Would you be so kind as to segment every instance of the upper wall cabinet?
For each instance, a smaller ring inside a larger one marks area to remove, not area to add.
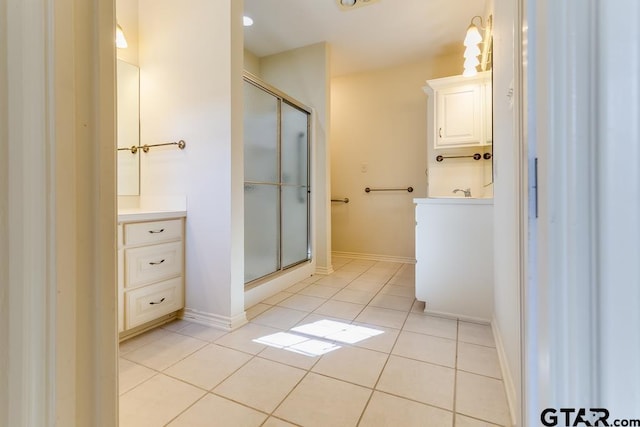
[[[473,77],[456,76],[426,81],[428,85],[423,89],[433,99],[432,110],[429,114],[433,114],[433,134],[434,148],[438,149],[447,148],[482,146],[492,144],[491,72],[482,72]]]

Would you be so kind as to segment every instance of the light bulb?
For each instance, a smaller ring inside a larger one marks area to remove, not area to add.
[[[115,40],[117,49],[118,48],[127,48],[128,46],[122,27],[118,24],[116,26],[116,38]]]
[[[480,47],[476,44],[466,47],[464,54],[464,58],[467,59],[465,58],[475,57],[481,54]]]
[[[475,67],[471,67],[473,68],[465,68],[463,74],[464,77],[472,77],[476,75],[477,75],[477,71]]]
[[[252,26],[254,21],[253,20],[253,19],[247,16],[243,16],[243,26],[246,27]]]
[[[477,57],[470,57],[466,59],[464,63],[464,67],[465,69],[470,68],[475,68],[476,66],[480,64],[480,63]]]
[[[482,41],[482,38],[477,27],[473,24],[471,24],[468,28],[466,36],[464,40],[464,45],[468,47],[472,45],[476,45]]]

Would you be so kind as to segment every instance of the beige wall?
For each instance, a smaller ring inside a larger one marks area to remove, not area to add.
[[[338,77],[331,80],[331,162],[332,198],[350,198],[350,204],[332,203],[332,245],[334,251],[415,259],[414,230],[415,226],[413,198],[426,196],[427,184],[425,173],[427,166],[427,100],[422,88],[429,79],[459,74],[461,63],[459,54],[386,69]],[[380,188],[398,187],[414,187],[414,193],[403,192],[364,193],[365,187]]]
[[[260,71],[260,59],[254,54],[250,51],[244,48],[244,62],[243,69],[256,76],[260,76],[261,72]]]

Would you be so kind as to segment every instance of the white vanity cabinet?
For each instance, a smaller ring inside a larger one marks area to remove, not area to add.
[[[492,119],[491,96],[491,72],[484,72],[472,77],[455,76],[427,81],[427,85],[424,89],[428,96],[432,99],[430,112],[433,116],[433,134],[434,148],[439,149],[461,147],[469,147],[490,145],[492,141],[492,134],[491,123]]]
[[[119,331],[122,338],[136,332],[136,328],[144,330],[156,325],[153,322],[164,323],[168,318],[175,317],[176,312],[184,308],[184,217],[136,221],[120,221],[118,228],[118,283],[119,305]]]
[[[493,313],[493,263],[493,199],[446,198],[413,199],[416,204],[416,231],[415,238],[416,252],[415,283],[416,299],[425,302],[425,312],[433,314],[475,321],[486,322],[491,320]]]

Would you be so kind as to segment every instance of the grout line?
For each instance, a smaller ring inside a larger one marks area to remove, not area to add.
[[[459,347],[459,320],[456,323],[456,348],[454,365],[455,369],[454,369],[453,392],[453,406],[452,404],[453,417],[452,421],[453,423],[453,427],[455,427],[456,421],[456,412],[457,390],[458,363]]]

